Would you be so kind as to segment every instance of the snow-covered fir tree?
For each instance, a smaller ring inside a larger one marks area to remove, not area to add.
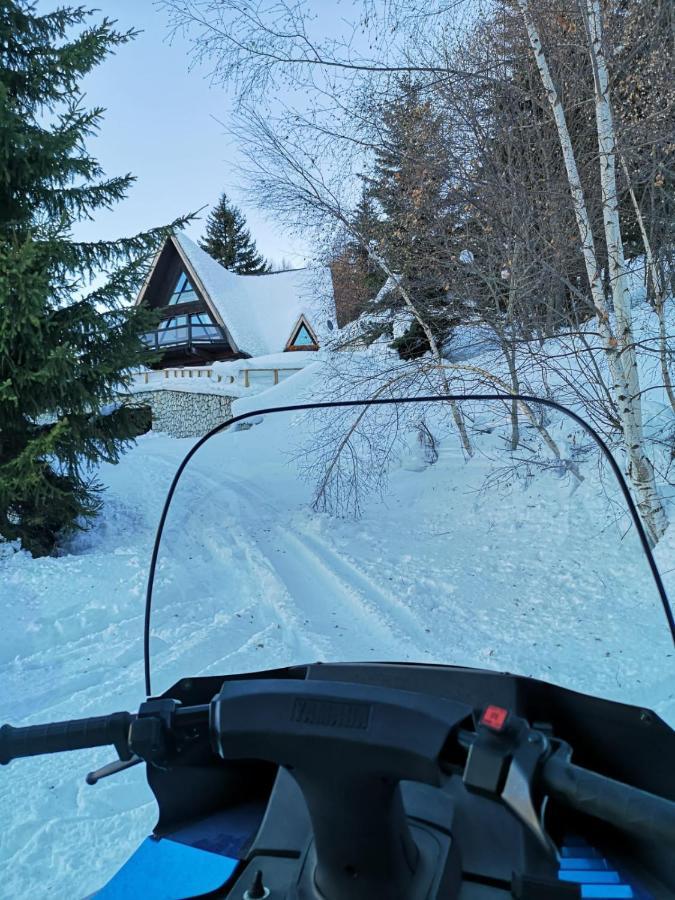
[[[382,109],[382,138],[376,148],[372,175],[367,180],[367,194],[379,215],[374,234],[379,250],[410,293],[439,344],[448,337],[456,318],[448,302],[450,260],[448,237],[455,220],[444,121],[430,99],[410,80],[401,83],[398,97]],[[413,321],[409,329],[393,343],[403,358],[413,358],[429,351],[429,341],[419,321]],[[400,296],[395,292],[390,292],[381,298],[385,306],[393,303],[402,306]]]
[[[341,326],[355,319],[366,310],[368,303],[377,295],[385,280],[381,270],[372,260],[368,251],[368,243],[375,238],[378,222],[373,201],[366,190],[364,190],[351,219],[349,233],[340,233],[333,249],[330,260],[338,322]]]

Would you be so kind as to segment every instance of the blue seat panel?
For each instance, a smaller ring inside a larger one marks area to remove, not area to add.
[[[581,895],[584,900],[631,900],[636,896],[630,886],[625,884],[611,886],[605,885],[582,885],[581,890]]]
[[[109,882],[95,896],[96,900],[168,900],[202,894],[216,889],[224,884],[230,878],[238,864],[238,860],[167,839],[146,838],[136,851]]]
[[[564,857],[560,859],[560,866],[561,870],[576,870],[580,871],[589,870],[605,870],[609,868],[608,863],[601,857],[597,856],[588,858],[580,857]]]
[[[609,869],[603,870],[559,870],[559,880],[584,884],[617,884],[621,883],[621,879],[617,871]]]

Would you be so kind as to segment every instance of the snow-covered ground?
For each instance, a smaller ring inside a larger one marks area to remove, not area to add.
[[[652,708],[675,723],[675,664],[663,615],[633,532],[624,536],[591,465],[582,484],[548,470],[527,484],[516,480],[490,492],[481,491],[486,475],[497,471],[491,457],[499,441],[488,433],[476,459],[466,464],[453,435],[442,441],[439,461],[429,466],[413,441],[394,466],[385,498],[367,499],[361,519],[338,519],[310,511],[312,485],[298,473],[294,455],[311,425],[296,414],[269,415],[249,429],[220,434],[198,454],[178,490],[170,516],[156,584],[152,646],[154,691],[164,690],[182,676],[254,670],[322,659],[393,659],[466,664],[518,672]],[[135,708],[143,697],[142,626],[146,568],[162,502],[175,468],[192,442],[149,433],[117,466],[105,466],[99,474],[108,488],[105,511],[93,531],[76,538],[63,556],[36,560],[7,548],[0,559],[2,628],[0,632],[0,720],[23,725]],[[140,766],[90,788],[83,781],[87,771],[113,758],[114,752],[101,750],[16,761],[1,771],[0,897],[83,897],[105,882],[153,826],[156,812]],[[277,403],[292,401],[311,383],[312,371],[306,370],[274,390]],[[675,567],[675,537],[669,534],[658,550],[664,569]],[[267,406],[271,393],[254,401]]]

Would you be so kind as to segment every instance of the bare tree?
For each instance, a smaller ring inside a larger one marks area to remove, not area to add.
[[[491,0],[441,3],[412,0],[365,0],[342,34],[329,35],[311,2],[279,0],[165,0],[176,27],[191,28],[197,56],[211,60],[214,79],[235,83],[240,113],[237,129],[251,159],[248,169],[253,195],[291,227],[311,229],[328,250],[347,240],[389,286],[376,322],[365,300],[361,326],[417,328],[429,351],[415,361],[384,354],[379,378],[354,376],[351,385],[378,391],[384,383],[411,390],[422,384],[450,393],[450,388],[505,385],[514,393],[534,386],[578,406],[625,453],[627,469],[652,540],[657,541],[667,524],[646,436],[638,362],[656,351],[665,388],[673,402],[665,309],[669,293],[669,239],[663,224],[655,226],[648,211],[669,153],[668,112],[651,115],[649,86],[630,77],[630,58],[616,37],[627,21],[639,41],[650,41],[639,2],[624,0],[616,16],[596,0]],[[411,77],[420,97],[441,111],[447,123],[447,191],[453,202],[453,220],[445,228],[443,254],[405,236],[403,255],[384,236],[359,228],[355,215],[365,176],[385,138],[379,114],[395,98],[402,74]],[[489,330],[495,353],[471,368],[452,358],[452,343],[438,336],[431,307],[405,272],[406,258],[447,275],[442,304],[461,311],[461,323]],[[631,283],[637,241],[642,249],[658,329],[636,338]],[[325,464],[342,473],[339,460],[351,459],[353,478],[359,467],[354,443],[362,432],[362,419],[354,429],[345,421],[336,463],[325,443]],[[522,416],[532,425],[526,409],[509,403],[510,448],[520,448]],[[458,407],[449,410],[467,456],[473,451],[470,427]],[[432,424],[424,419],[408,423],[432,448],[435,441]],[[284,106],[277,87],[290,84],[301,101]],[[648,50],[649,70],[665,83],[658,52]],[[657,158],[647,149],[648,131],[659,127]],[[347,341],[363,339],[363,330],[347,328]],[[537,434],[554,458],[557,453],[542,432]],[[658,195],[660,223],[667,203]]]
[[[588,50],[592,61],[594,80],[594,97],[599,157],[599,175],[602,189],[604,228],[615,323],[611,319],[584,189],[580,179],[575,153],[563,105],[556,88],[529,0],[518,0],[534,55],[555,121],[566,168],[585,263],[605,352],[613,381],[612,385],[623,434],[623,444],[629,464],[629,474],[637,492],[642,513],[653,540],[657,542],[667,527],[667,518],[656,487],[653,466],[646,452],[641,407],[641,394],[632,324],[630,296],[619,214],[616,172],[616,138],[603,40],[602,16],[598,0],[586,0],[585,18],[587,26]]]

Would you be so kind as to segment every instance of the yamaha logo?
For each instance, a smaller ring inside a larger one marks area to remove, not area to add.
[[[367,729],[369,724],[371,705],[364,703],[356,703],[327,700],[316,700],[300,698],[296,698],[292,709],[291,720],[299,723],[324,727],[359,729]]]

